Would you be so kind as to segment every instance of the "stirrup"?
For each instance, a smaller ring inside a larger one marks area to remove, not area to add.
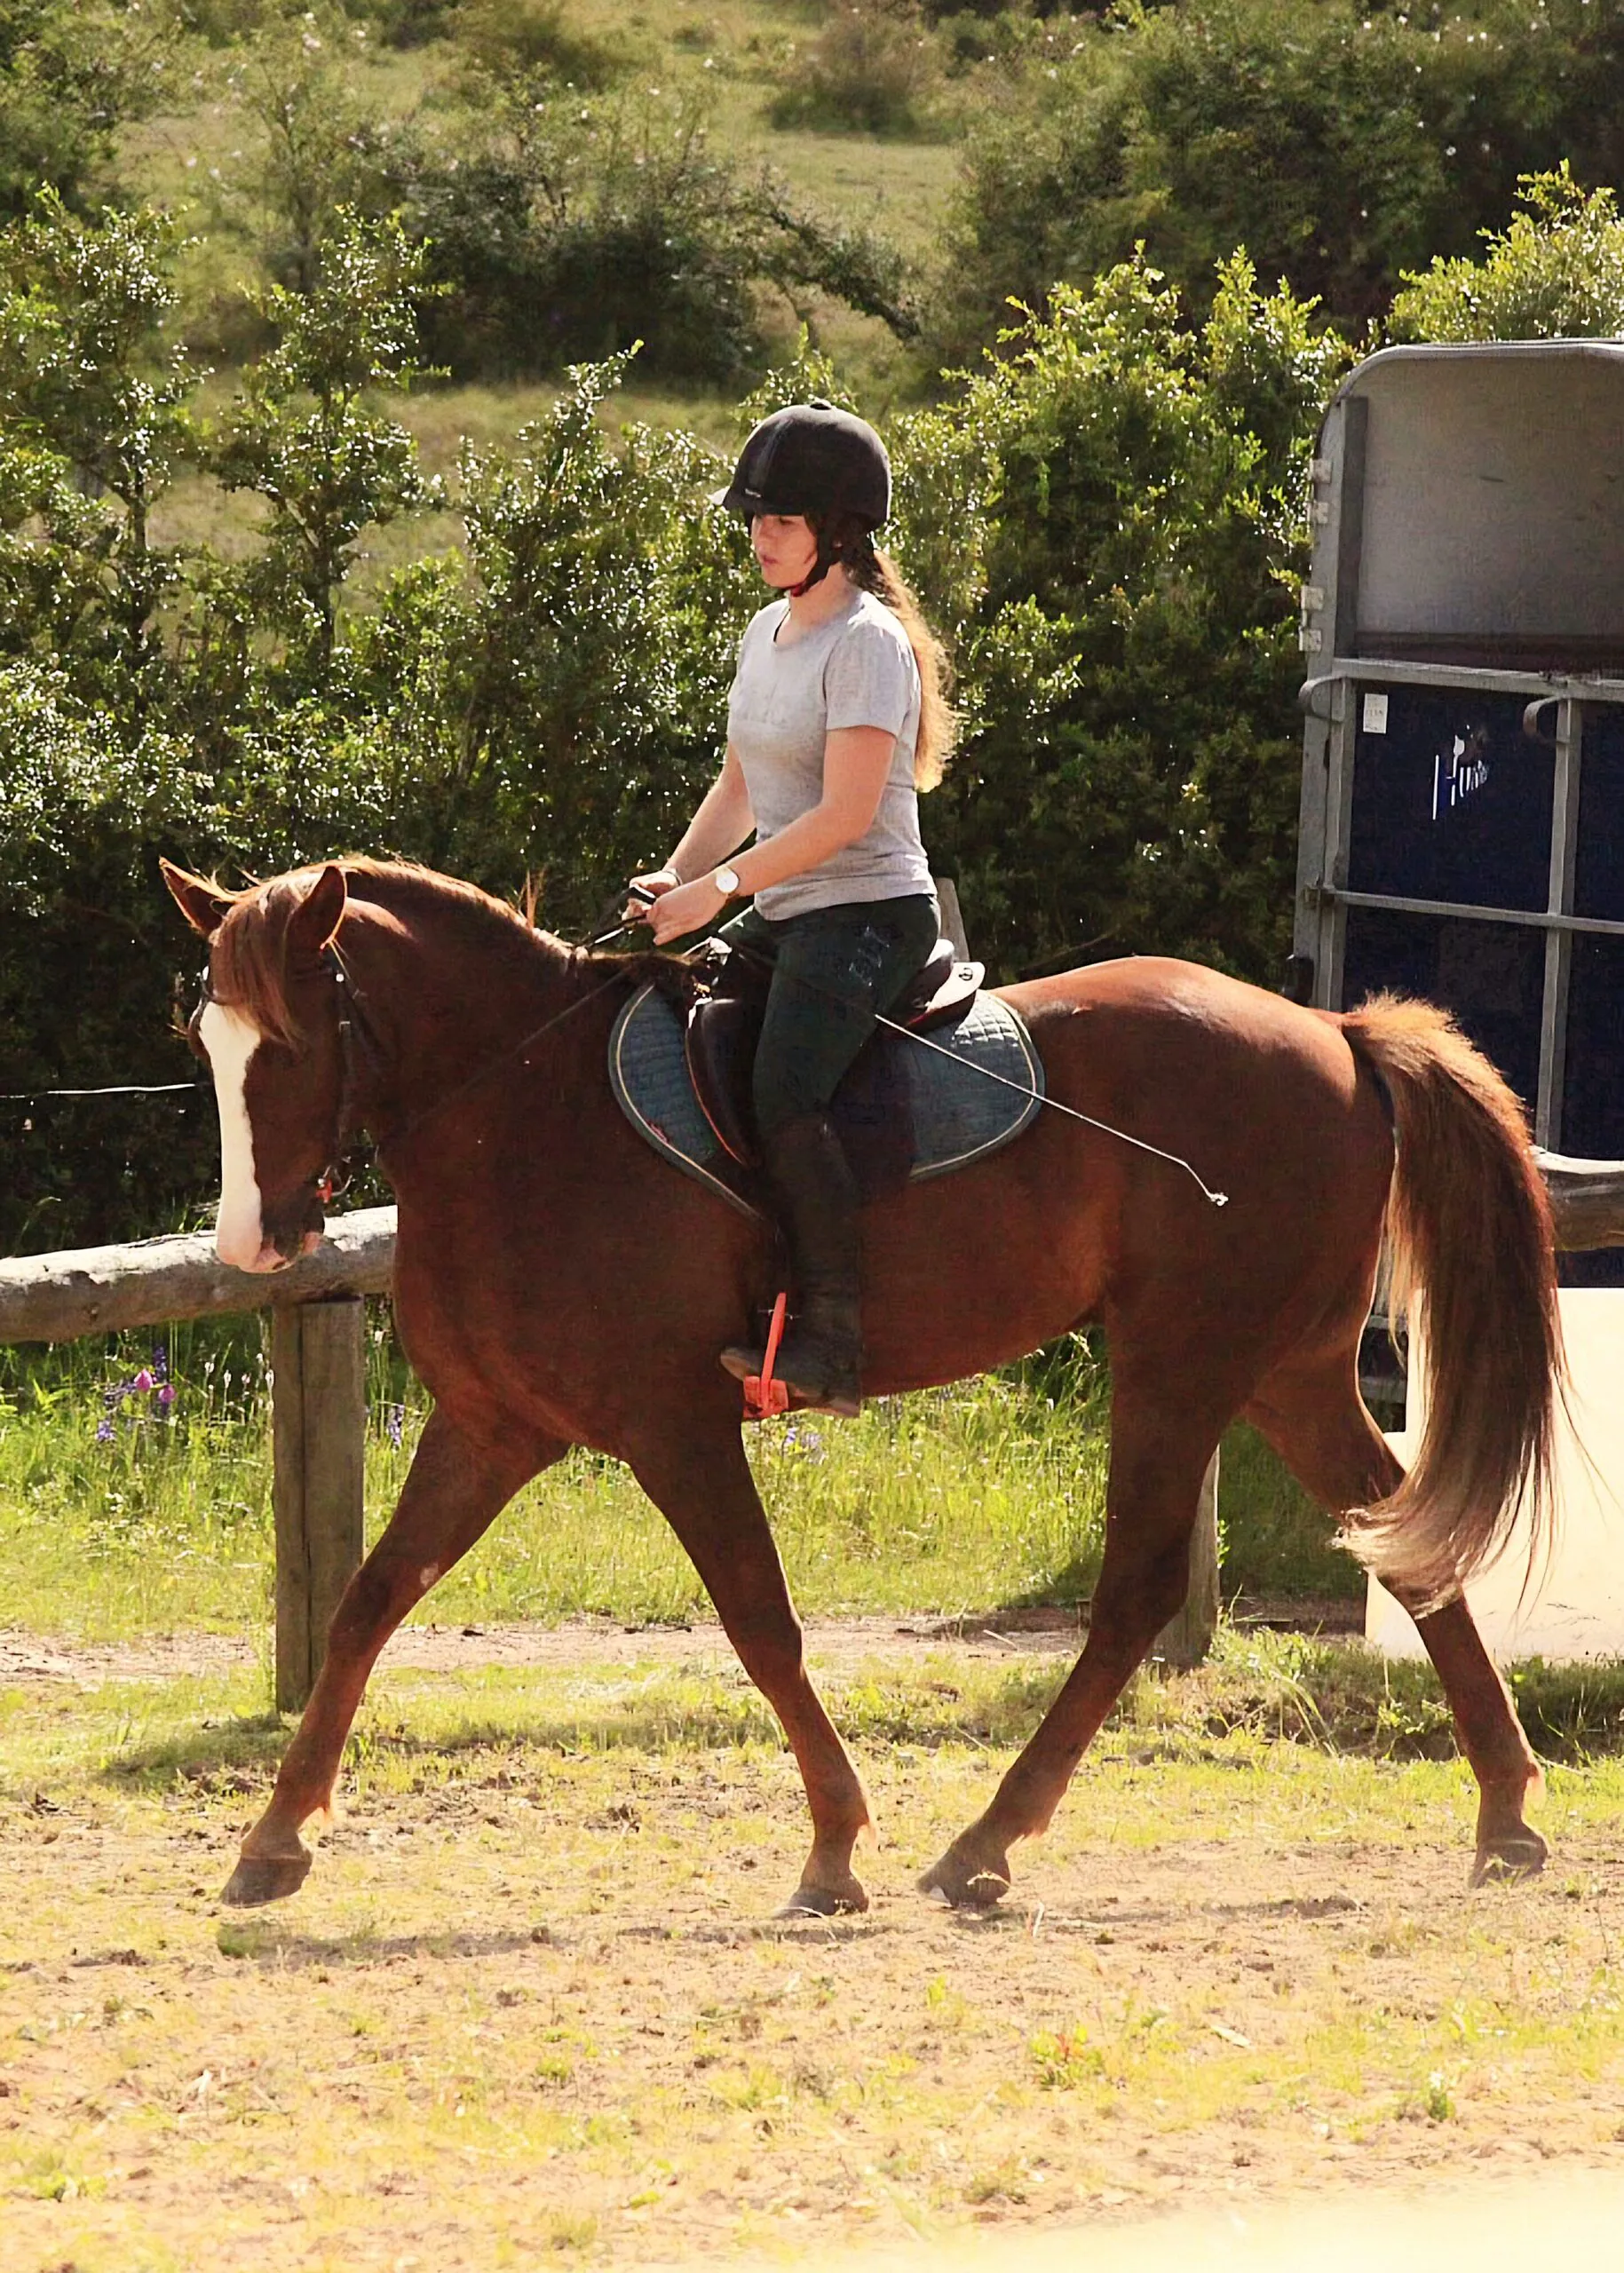
[[[788,1393],[784,1383],[774,1376],[774,1366],[784,1329],[787,1309],[787,1290],[781,1290],[773,1303],[764,1350],[759,1353],[742,1345],[732,1345],[723,1350],[720,1360],[725,1371],[742,1382],[746,1418],[760,1419],[788,1411]]]

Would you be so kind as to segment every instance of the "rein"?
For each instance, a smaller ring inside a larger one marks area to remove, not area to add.
[[[345,1163],[360,1126],[356,1112],[360,1083],[358,1036],[376,1059],[381,1056],[365,1014],[365,998],[333,939],[321,956],[338,991],[337,1035],[340,1055],[340,1087],[328,1165],[314,1183],[323,1206],[347,1192],[353,1177]],[[1209,1185],[1189,1160],[984,1066],[961,1058],[916,1030],[883,1014],[875,1013],[877,1026],[978,1075],[1179,1169],[1192,1180],[1209,1204],[1220,1209],[1229,1204],[1229,1194]],[[598,985],[579,996],[477,1068],[461,1082],[377,1140],[380,1144],[398,1145],[576,1013],[625,980],[625,970],[616,969]],[[585,943],[595,949],[634,927],[623,923]],[[767,970],[768,959],[739,944],[730,943],[730,950]],[[216,1000],[206,964],[202,980],[202,1003]],[[633,888],[634,898],[650,902],[655,895]],[[668,958],[678,963],[691,960],[691,953]],[[832,989],[814,988],[836,1001]]]
[[[595,987],[577,998],[479,1066],[462,1081],[419,1110],[401,1125],[377,1137],[380,1144],[401,1144],[424,1125],[579,1010],[624,980],[625,973],[618,969]],[[358,1087],[354,1029],[359,1026],[364,1038],[370,1039],[364,1011],[365,997],[344,962],[335,942],[329,942],[324,959],[329,956],[336,985],[345,989],[339,997],[338,1034],[341,1052],[341,1089],[332,1150],[334,1161],[341,1162],[353,1137],[350,1128]],[[348,1186],[350,1176],[334,1185],[331,1167],[317,1188],[324,1198],[340,1196]],[[369,1043],[375,1058],[381,1055],[374,1040]]]

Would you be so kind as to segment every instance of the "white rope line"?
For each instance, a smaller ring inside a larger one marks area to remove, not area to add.
[[[154,1085],[119,1085],[99,1088],[74,1089],[39,1089],[26,1092],[0,1094],[0,1102],[34,1103],[49,1098],[73,1098],[117,1095],[145,1096],[199,1089],[202,1086],[196,1081]]]
[[[973,1060],[966,1059],[922,1034],[881,1014],[876,1014],[878,1025],[949,1059],[954,1065],[969,1070],[1123,1143],[1177,1167],[1191,1177],[1211,1205],[1220,1208],[1229,1203],[1229,1194],[1208,1186],[1189,1160],[1060,1102],[1052,1097],[1020,1084]]]

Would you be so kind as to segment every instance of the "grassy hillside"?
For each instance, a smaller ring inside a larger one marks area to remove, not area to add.
[[[956,180],[963,101],[949,80],[908,132],[893,137],[774,124],[771,114],[830,12],[802,0],[733,0],[706,10],[665,0],[628,12],[606,0],[573,0],[566,10],[516,0],[487,0],[480,21],[519,42],[538,16],[604,57],[610,97],[626,105],[697,110],[712,149],[750,174],[768,166],[796,207],[836,226],[877,231],[923,275],[936,247]],[[302,127],[288,119],[299,57],[279,34],[257,29],[210,42],[195,36],[171,83],[187,100],[122,129],[115,164],[125,194],[167,208],[180,231],[181,330],[200,359],[224,375],[261,345],[265,337],[244,291],[263,281],[275,257],[277,182],[295,165],[318,162],[293,148]],[[445,143],[469,102],[467,11],[442,18],[443,35],[407,48],[392,44],[380,24],[326,15],[300,44],[319,107],[337,103],[356,122],[358,138],[408,130]],[[789,297],[768,288],[758,294],[760,322],[772,356],[791,353],[804,324],[848,372],[877,414],[920,391],[930,374],[883,324],[814,289]],[[484,442],[508,435],[557,391],[551,384],[498,382],[426,386],[406,414],[432,471],[449,469],[463,435]],[[653,381],[624,390],[614,416],[685,424],[724,444],[733,434],[738,389]],[[219,537],[218,504],[198,490],[170,501],[169,534]]]

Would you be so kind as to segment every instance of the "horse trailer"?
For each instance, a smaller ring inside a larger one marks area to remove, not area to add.
[[[1301,598],[1306,725],[1290,993],[1340,1010],[1383,988],[1443,1003],[1522,1097],[1538,1144],[1570,1157],[1624,1158],[1624,342],[1561,341],[1391,347],[1358,366],[1329,407],[1311,468],[1312,560]],[[1541,1612],[1515,1628],[1518,1649],[1624,1650],[1624,1435],[1611,1416],[1624,1358],[1624,1250],[1562,1257],[1563,1306],[1586,1448],[1603,1474],[1588,1485],[1575,1448],[1562,1487],[1570,1539],[1610,1527],[1612,1582],[1604,1614],[1589,1572],[1552,1571]],[[1473,1594],[1483,1623],[1510,1635]],[[1513,1607],[1521,1572],[1507,1570]]]

